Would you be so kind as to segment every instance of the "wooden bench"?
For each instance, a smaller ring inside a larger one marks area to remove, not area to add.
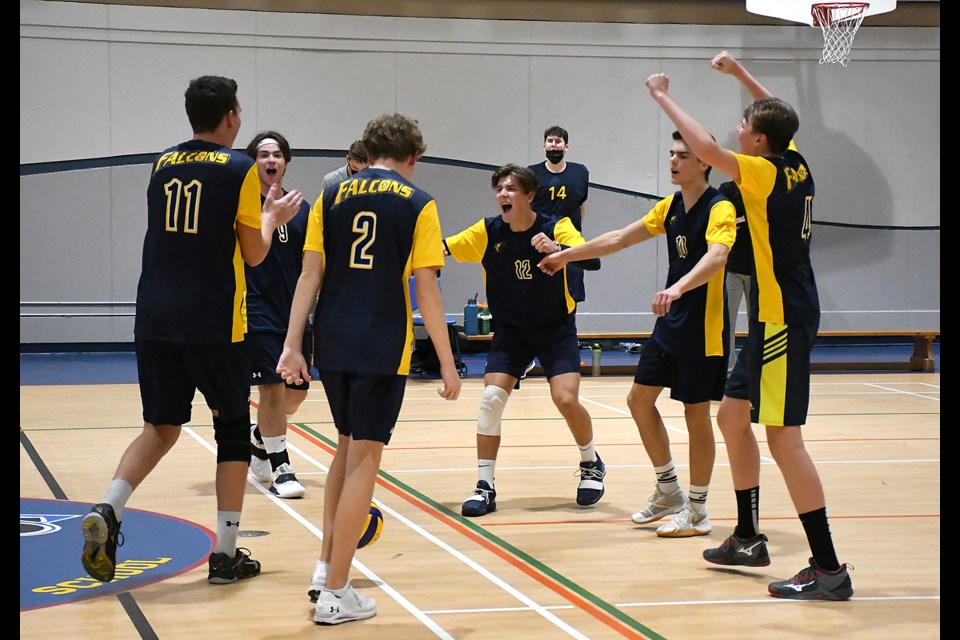
[[[817,338],[870,338],[903,337],[912,338],[914,345],[913,352],[908,360],[882,361],[855,361],[815,362],[811,363],[811,370],[894,370],[931,372],[935,370],[935,361],[933,355],[933,341],[940,337],[940,330],[916,331],[860,331],[843,330],[839,331],[820,331]],[[578,333],[578,339],[582,342],[609,340],[621,342],[650,339],[651,332],[628,333],[616,332],[604,332],[602,333]],[[611,374],[633,374],[636,365],[625,365],[601,364],[602,373]],[[467,335],[460,331],[460,337],[469,342],[478,341],[491,341],[493,334],[477,335]],[[583,364],[581,371],[582,375],[591,375],[592,369],[591,364]],[[543,374],[538,365],[530,373]],[[738,332],[737,336],[741,338],[746,336],[746,332]]]

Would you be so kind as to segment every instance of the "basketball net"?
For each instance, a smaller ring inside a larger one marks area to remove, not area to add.
[[[829,2],[813,4],[811,10],[814,26],[820,26],[824,36],[824,46],[820,63],[839,63],[845,67],[849,61],[849,55],[855,34],[862,22],[869,4],[865,2]]]

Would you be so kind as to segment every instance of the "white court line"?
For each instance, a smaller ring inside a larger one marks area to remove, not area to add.
[[[572,637],[581,640],[590,639],[551,613],[547,609],[484,568],[479,564],[455,549],[387,505],[378,499],[374,501],[393,518],[405,524],[409,528],[447,552],[528,606],[527,608],[536,612]],[[455,638],[428,617],[426,613],[415,606],[378,575],[355,557],[352,565],[370,579],[374,581],[391,597],[430,629],[439,637],[450,640]],[[250,474],[247,481],[295,520],[322,541],[322,531],[304,517],[287,502],[273,495]],[[329,473],[329,468],[296,446],[288,443],[288,449],[299,455],[325,473]],[[186,432],[215,456],[217,449],[189,427],[183,427]]]
[[[437,636],[446,640],[454,640],[454,638],[419,609],[417,608],[379,576],[360,561],[354,558],[352,565],[370,579],[376,582],[389,595],[428,628]],[[251,474],[248,478],[248,482],[318,538],[322,540],[322,531],[315,526],[287,503],[273,495],[258,482]],[[184,426],[185,431],[198,442],[216,456],[216,447],[210,444],[192,429]],[[289,448],[310,460],[323,470],[330,471],[327,467],[308,457],[301,451],[288,444]]]
[[[920,393],[904,391],[902,390],[891,389],[882,385],[875,383],[865,383],[869,386],[899,394],[922,398],[937,401],[935,402],[940,402],[940,398],[934,398],[929,395],[925,395]]]

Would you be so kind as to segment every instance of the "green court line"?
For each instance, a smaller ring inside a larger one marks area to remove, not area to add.
[[[529,565],[565,588],[581,597],[624,624],[653,640],[665,640],[667,639],[643,625],[614,606],[590,592],[526,553],[471,521],[465,518],[381,469],[378,474],[382,479],[426,504]],[[336,451],[337,443],[303,423],[295,423]]]

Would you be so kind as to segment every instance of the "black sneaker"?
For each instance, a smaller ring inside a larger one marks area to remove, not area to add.
[[[257,576],[261,570],[261,566],[259,562],[251,558],[249,549],[237,548],[235,555],[232,559],[225,553],[211,553],[208,562],[209,569],[208,582],[212,584],[228,584],[233,583],[240,579]]]
[[[476,517],[485,515],[496,511],[496,492],[486,481],[480,480],[477,484],[474,494],[469,497],[462,503],[461,514],[466,517]]]
[[[770,565],[770,560],[766,545],[768,539],[763,533],[751,539],[741,539],[732,534],[718,548],[703,550],[703,558],[707,561],[718,565],[760,567]]]
[[[847,569],[848,564],[842,564],[836,571],[827,571],[818,566],[814,559],[810,558],[808,567],[804,569],[788,580],[770,583],[768,587],[769,593],[773,597],[797,600],[819,600],[842,601],[850,599],[853,594],[852,584]]]
[[[591,506],[596,504],[604,494],[605,490],[603,481],[605,476],[605,465],[597,453],[595,462],[581,462],[578,470],[576,473],[580,478],[576,500],[578,505],[583,506]]]
[[[116,564],[116,548],[123,545],[120,535],[120,523],[117,519],[111,504],[101,503],[94,506],[88,514],[82,519],[81,528],[85,542],[81,557],[83,566],[90,576],[102,582],[109,582],[114,579]]]

